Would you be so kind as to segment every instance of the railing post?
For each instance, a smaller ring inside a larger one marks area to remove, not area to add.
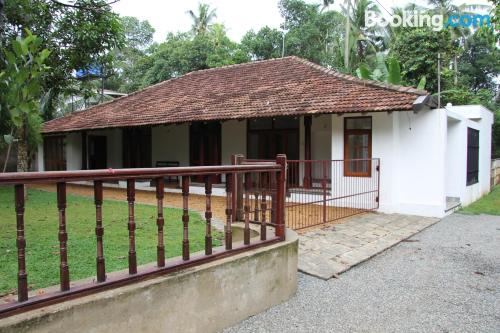
[[[104,229],[102,223],[102,215],[103,193],[103,185],[102,181],[94,181],[94,195],[96,210],[96,226],[95,230],[97,245],[96,265],[97,273],[97,282],[103,282],[106,280],[105,269],[105,262],[103,246],[103,241]]]
[[[323,207],[322,211],[323,223],[326,223],[327,219],[327,185],[326,187],[327,179],[327,162],[325,159],[322,163],[322,180],[323,200]]]
[[[135,229],[136,229],[134,212],[135,192],[135,179],[127,179],[127,190],[128,212],[128,219],[129,241],[129,252],[128,256],[129,268],[129,274],[137,274],[137,263],[135,247]]]
[[[156,188],[157,210],[157,229],[158,233],[157,250],[157,263],[158,267],[165,267],[165,259],[164,236],[164,223],[163,210],[164,188],[164,181],[163,177],[156,178]]]
[[[61,291],[66,291],[70,289],[70,285],[69,270],[67,259],[67,240],[68,238],[66,228],[66,216],[65,212],[66,206],[66,183],[62,182],[57,183],[57,205],[59,213],[59,229],[58,236],[60,251],[60,285]]]
[[[183,260],[189,260],[190,256],[189,249],[189,234],[188,230],[189,218],[188,202],[189,190],[189,180],[190,180],[189,176],[182,176],[182,187],[183,209],[182,221],[183,223],[183,231],[182,254]]]
[[[24,232],[24,214],[25,192],[25,188],[23,184],[15,185],[16,218],[17,230],[17,238],[16,243],[17,247],[18,271],[18,301],[21,302],[26,301],[28,298],[27,275],[26,271],[25,254],[25,250],[26,244]]]
[[[304,170],[303,187],[307,189],[312,187],[312,175],[311,154],[311,134],[312,116],[304,116],[304,157],[305,161],[304,166]],[[300,168],[299,173],[300,175]]]
[[[277,236],[284,240],[285,238],[285,217],[284,206],[286,186],[286,180],[287,160],[286,155],[279,154],[281,155],[277,155],[276,161],[281,167],[280,171],[276,174],[277,182],[277,193],[276,197],[277,201],[276,208],[277,210],[275,215],[276,219],[275,223],[276,223],[275,231]]]
[[[205,214],[206,224],[205,247],[205,255],[212,255],[212,246],[211,223],[212,216],[211,205],[212,183],[212,176],[205,176],[205,185],[206,205],[206,209]]]
[[[245,192],[244,197],[245,195],[244,204],[244,219],[245,223],[244,232],[244,244],[249,246],[250,242],[250,230],[249,226],[250,214],[250,196],[249,189],[250,191],[251,174],[249,173],[245,173]]]
[[[235,199],[232,201],[236,203],[232,208],[235,213],[235,221],[244,221],[243,206],[243,175],[239,174],[237,176],[236,188],[236,192]],[[231,156],[231,165],[241,165],[244,159],[244,155],[239,154]]]

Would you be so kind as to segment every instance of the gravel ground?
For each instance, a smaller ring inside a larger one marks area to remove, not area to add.
[[[454,214],[376,257],[353,268],[336,279],[325,281],[299,273],[299,285],[297,295],[288,301],[265,312],[250,318],[224,332],[496,332],[500,332],[500,218],[486,215],[474,216]]]

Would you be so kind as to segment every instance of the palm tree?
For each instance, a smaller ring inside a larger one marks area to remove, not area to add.
[[[203,3],[199,3],[198,8],[198,14],[195,14],[191,9],[187,12],[193,21],[192,26],[192,31],[195,35],[204,34],[210,29],[212,21],[217,17],[216,13],[216,9],[211,9],[209,5]]]
[[[434,7],[429,11],[442,15],[446,19],[453,14],[473,14],[472,11],[479,10],[483,10],[488,11],[492,8],[488,5],[476,4],[464,4],[459,6],[453,5],[452,0],[428,0],[428,3]],[[469,28],[459,27],[454,27],[450,30],[452,41],[457,45],[464,45],[465,41],[467,37],[471,31]],[[453,57],[454,85],[458,85],[458,74],[457,61],[458,55],[456,51]]]
[[[367,28],[365,22],[365,12],[370,11],[378,12],[380,11],[377,5],[371,0],[355,0],[353,5],[350,0],[346,0],[347,7],[341,6],[346,17],[346,21],[344,47],[344,66],[348,71],[350,67],[354,67],[350,60],[351,56],[359,63],[365,60],[368,53],[375,54],[379,45],[383,44],[383,29],[377,27]]]
[[[320,13],[329,8],[329,6],[333,4],[334,2],[334,0],[323,0],[322,9],[321,7]]]

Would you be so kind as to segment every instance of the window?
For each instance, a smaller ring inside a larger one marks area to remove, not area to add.
[[[479,131],[468,127],[467,153],[467,173],[466,178],[467,186],[472,185],[478,183],[479,163]]]
[[[355,118],[345,118],[344,127],[344,176],[359,177],[371,177],[371,159],[372,123],[372,117],[357,117]]]

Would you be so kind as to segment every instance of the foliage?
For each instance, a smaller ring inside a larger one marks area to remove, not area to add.
[[[475,214],[473,215],[479,214],[500,215],[500,185],[496,185],[490,193],[477,201],[468,206],[461,209],[460,212],[467,214]]]
[[[441,56],[442,72],[444,77],[450,77],[450,70],[446,68],[445,64],[450,63],[454,48],[451,43],[451,36],[448,30],[435,31],[425,28],[407,28],[401,30],[392,43],[390,51],[390,55],[398,59],[401,65],[402,75],[407,83],[414,86],[418,85],[421,78],[425,76],[427,81],[427,89],[432,92],[437,91],[437,74],[438,52]],[[443,85],[446,81],[447,80],[443,80]]]
[[[300,0],[281,0],[279,4],[281,14],[285,21],[283,28],[287,31],[285,37],[285,55],[295,55],[323,65],[339,68],[343,60],[342,54],[338,52],[338,47],[344,33],[343,28],[344,17],[338,11],[328,11],[320,12],[320,5],[308,4]]]
[[[153,43],[153,35],[155,31],[148,21],[141,21],[134,17],[125,16],[120,18],[123,30],[125,40],[123,46],[112,51],[114,58],[114,74],[105,80],[105,88],[122,92],[130,92],[137,89],[136,76],[135,78],[134,73],[144,57],[150,54],[155,45]]]
[[[25,217],[26,221],[27,263],[30,285],[33,290],[59,284],[58,227],[56,194],[37,190],[29,189],[29,202],[26,206]],[[92,198],[68,194],[68,206],[66,213],[68,236],[68,259],[71,280],[75,280],[95,276],[95,238],[90,237],[95,227],[95,206]],[[104,252],[106,260],[106,272],[113,272],[127,267],[128,236],[126,211],[128,204],[124,201],[105,200],[103,214],[105,234],[104,241]],[[0,296],[16,289],[17,255],[15,239],[8,235],[15,235],[16,230],[13,189],[8,187],[0,187],[0,227],[5,233],[5,237],[0,237],[0,248],[2,252],[0,259]],[[136,250],[139,265],[154,262],[156,258],[156,206],[136,204],[135,208],[136,226]],[[182,213],[181,209],[164,208],[165,224],[165,238],[166,256],[170,258],[181,255],[182,245],[182,227],[178,227]],[[189,230],[190,234],[190,250],[194,252],[204,249],[205,224],[198,213],[190,212]],[[220,232],[214,232],[214,246],[220,245]]]
[[[192,71],[245,62],[248,61],[248,56],[238,45],[230,40],[227,36],[224,27],[219,24],[215,24],[210,31],[204,34],[197,35],[193,37],[188,33],[169,34],[164,43],[159,44],[151,55],[144,57],[139,61],[131,74],[131,78],[136,85],[131,87],[131,90],[139,89]]]
[[[283,38],[282,34],[279,30],[265,26],[256,33],[252,30],[248,31],[243,37],[241,43],[242,49],[246,51],[251,59],[260,60],[276,58],[280,57],[282,53],[282,44]]]
[[[112,69],[113,57],[110,51],[122,45],[123,39],[122,29],[117,14],[113,13],[104,0],[77,0],[71,3],[75,6],[66,6],[50,0],[18,0],[5,2],[5,24],[1,26],[0,44],[10,49],[10,41],[21,34],[24,29],[28,29],[38,36],[42,41],[41,47],[52,51],[47,60],[47,65],[51,67],[51,71],[45,75],[41,90],[51,93],[46,112],[43,116],[44,120],[53,118],[58,98],[64,93],[76,93],[79,89],[79,85],[72,76],[74,69],[84,69],[93,65],[98,64],[108,70]]]
[[[0,71],[0,95],[3,106],[7,109],[9,117],[9,122],[16,130],[16,136],[18,140],[18,171],[28,171],[28,164],[29,148],[35,148],[40,139],[39,131],[41,120],[39,115],[40,107],[40,101],[42,93],[41,88],[43,77],[48,68],[45,63],[51,52],[41,48],[42,40],[27,30],[24,38],[20,36],[10,42],[12,50],[4,50],[4,62],[2,71]]]
[[[461,82],[472,90],[476,91],[480,89],[492,89],[496,86],[492,80],[500,74],[500,52],[495,43],[495,38],[493,30],[488,28],[482,28],[467,38],[464,50],[459,59],[458,67],[461,78]]]

